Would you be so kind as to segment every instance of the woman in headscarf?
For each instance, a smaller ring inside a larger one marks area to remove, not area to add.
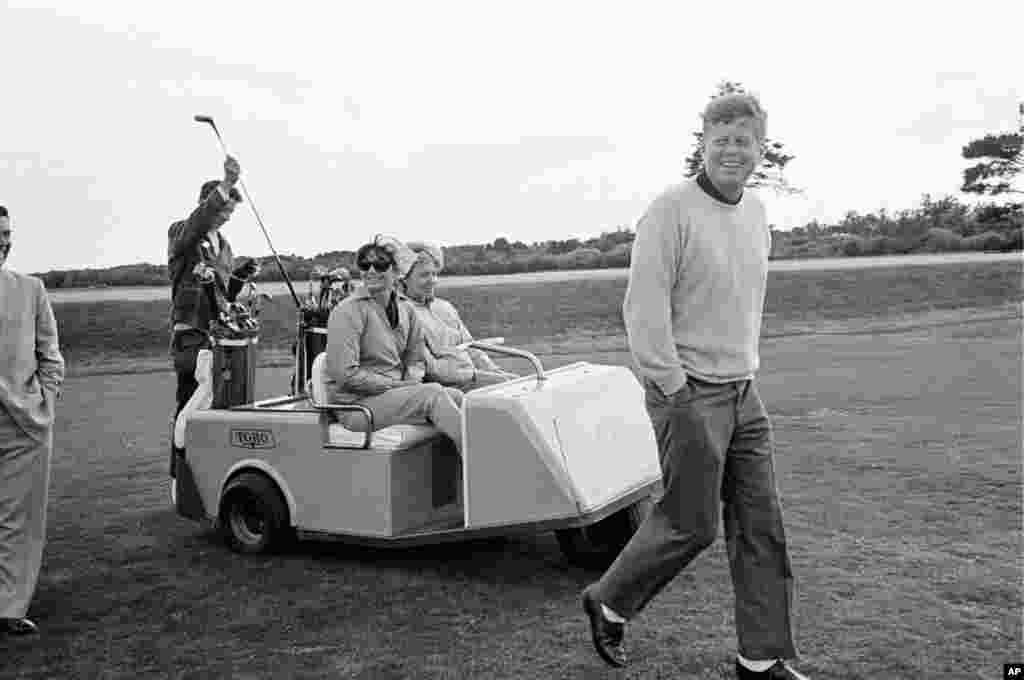
[[[438,275],[444,266],[443,251],[439,246],[421,242],[408,242],[407,247],[416,257],[409,262],[407,270],[400,271],[402,286],[414,309],[422,326],[425,348],[426,380],[467,391],[479,387],[500,383],[519,376],[501,369],[485,351],[477,349],[459,349],[458,345],[472,341],[473,337],[451,303],[434,295]]]
[[[362,404],[373,412],[375,430],[401,423],[434,425],[454,441],[460,453],[462,449],[461,392],[435,383],[423,383],[425,368],[421,327],[416,314],[407,298],[396,290],[399,262],[405,270],[415,255],[397,240],[379,237],[356,252],[356,263],[362,274],[362,285],[333,309],[329,317],[326,366],[329,387],[336,401]],[[348,429],[360,430],[365,428],[364,419],[357,414],[342,413],[339,418]]]

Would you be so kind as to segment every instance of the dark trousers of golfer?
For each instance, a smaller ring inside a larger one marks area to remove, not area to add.
[[[750,659],[795,658],[790,625],[791,573],[773,470],[771,425],[752,380],[717,384],[690,379],[685,388],[668,399],[654,383],[646,382],[646,405],[654,426],[662,463],[664,493],[636,534],[593,591],[597,598],[626,619],[633,617],[689,563],[714,542],[719,524],[722,520],[735,596],[735,618],[741,654]]]
[[[751,660],[784,659],[796,657],[791,626],[792,575],[774,473],[772,428],[752,378],[758,364],[757,352],[771,239],[760,202],[748,194],[737,204],[724,203],[692,180],[667,191],[654,202],[638,226],[624,311],[631,351],[644,379],[647,409],[656,435],[663,475],[664,493],[621,554],[588,593],[627,621],[641,609],[714,540],[722,521],[735,596],[735,619],[741,656]]]

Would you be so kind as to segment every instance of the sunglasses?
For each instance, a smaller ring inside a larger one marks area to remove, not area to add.
[[[393,266],[393,262],[377,260],[371,261],[363,260],[357,263],[358,268],[363,271],[368,271],[372,267],[378,272],[382,273],[388,271]]]

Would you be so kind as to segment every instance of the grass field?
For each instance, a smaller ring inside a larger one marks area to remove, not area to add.
[[[45,633],[39,640],[0,640],[0,678],[595,678],[724,678],[729,676],[734,640],[728,568],[720,541],[675,581],[628,630],[634,656],[645,659],[626,671],[611,672],[591,652],[577,593],[595,575],[566,565],[551,534],[396,552],[305,543],[285,555],[252,559],[230,553],[209,530],[174,515],[166,498],[166,433],[173,392],[173,374],[85,375],[69,378],[56,425],[48,546],[32,614]],[[1022,659],[1021,313],[1020,264],[887,270],[772,277],[759,383],[776,428],[778,473],[797,583],[796,625],[803,669],[816,679],[1001,678],[1002,663]],[[574,284],[451,293],[478,335],[500,334],[541,351],[547,367],[582,359],[628,365],[618,315],[622,286]],[[75,312],[59,307],[66,345],[87,338],[99,357],[115,352],[131,308],[116,306]],[[270,366],[259,371],[259,397],[285,392],[289,369]],[[75,317],[105,320],[100,330],[71,331]],[[132,347],[142,352],[150,321],[139,321]],[[158,334],[150,345],[162,352],[166,337]]]
[[[941,265],[937,266],[893,267],[855,270],[774,272],[769,276],[764,333],[766,338],[821,330],[831,324],[883,316],[887,321],[922,312],[1004,307],[1021,298],[1021,261]],[[561,352],[617,351],[627,349],[620,308],[627,281],[620,278],[454,288],[440,293],[455,304],[476,337],[504,336],[508,343],[542,353]],[[103,301],[55,303],[62,346],[71,374],[168,369],[168,303],[164,301]],[[279,365],[290,358],[289,347],[294,338],[296,317],[293,304],[288,296],[278,296],[264,309],[260,351],[266,365]]]

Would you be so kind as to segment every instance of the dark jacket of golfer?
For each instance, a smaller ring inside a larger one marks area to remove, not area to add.
[[[230,200],[219,186],[205,188],[206,195],[187,219],[173,223],[168,230],[168,272],[172,285],[172,322],[178,331],[187,327],[207,332],[212,319],[216,318],[218,311],[213,305],[207,290],[194,271],[197,265],[202,263],[211,267],[216,271],[219,280],[215,285],[222,286],[227,301],[234,301],[244,282],[240,278],[232,276],[234,259],[231,247],[226,238],[218,232],[210,236],[214,219]]]
[[[225,160],[225,179],[205,181],[200,190],[199,204],[185,220],[173,223],[168,230],[168,269],[172,284],[172,332],[171,351],[177,376],[176,408],[172,424],[198,387],[195,372],[198,352],[209,345],[210,324],[220,311],[215,297],[218,291],[227,302],[234,301],[245,281],[257,272],[255,261],[248,259],[232,271],[234,259],[230,245],[218,228],[227,221],[236,203],[242,200],[234,186],[241,172],[236,160],[230,157]],[[215,271],[215,281],[210,285],[203,284],[195,269],[203,264]]]

